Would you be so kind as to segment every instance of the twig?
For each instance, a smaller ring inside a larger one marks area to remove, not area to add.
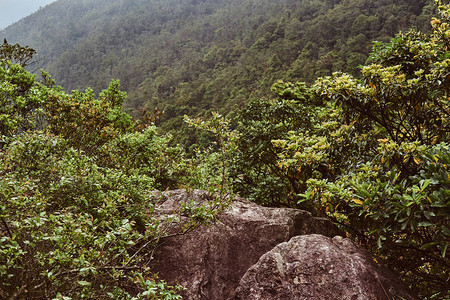
[[[1,217],[2,223],[3,223],[10,238],[12,239],[13,237],[12,233],[6,221],[3,217]]]

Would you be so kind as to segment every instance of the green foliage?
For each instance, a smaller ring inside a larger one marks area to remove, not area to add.
[[[448,169],[449,149],[448,143],[426,146],[417,143],[404,143],[400,145],[386,139],[381,141],[374,158],[364,162],[352,172],[340,176],[334,181],[327,179],[318,180],[310,179],[308,183],[309,187],[304,196],[306,200],[315,202],[318,207],[323,207],[328,216],[343,224],[347,231],[361,244],[372,251],[381,261],[402,277],[408,285],[418,292],[422,297],[435,295],[435,297],[445,299],[447,288],[446,282],[449,266],[449,262],[447,250],[449,242],[449,211],[450,179]],[[416,171],[411,175],[405,177],[398,164],[398,159],[412,164],[409,171],[414,167]]]
[[[400,34],[387,46],[389,48],[398,46],[399,40],[406,39],[401,44],[407,44],[415,59],[411,61],[406,59],[404,53],[397,52],[390,57],[387,66],[373,64],[362,68],[363,81],[358,81],[347,75],[335,74],[330,77],[323,78],[317,83],[322,95],[328,96],[329,100],[338,102],[342,107],[346,121],[357,123],[362,131],[367,131],[369,127],[374,126],[382,127],[391,140],[398,142],[403,141],[419,141],[427,145],[446,138],[448,134],[450,108],[448,103],[447,96],[449,87],[443,74],[447,72],[448,66],[446,55],[437,53],[438,46],[436,39],[429,42],[417,39],[417,34],[412,33],[404,35]],[[395,60],[402,64],[390,65]],[[423,57],[423,61],[417,62],[417,57]]]
[[[23,47],[18,44],[13,45],[8,43],[5,38],[3,43],[0,48],[0,59],[4,59],[9,61],[14,64],[18,64],[24,68],[31,64],[35,63],[34,58],[37,53],[35,50],[27,46]]]
[[[22,66],[15,64],[1,58],[0,63],[0,78],[1,82],[0,91],[0,136],[9,137],[18,132],[36,128],[36,118],[41,112],[39,109],[46,100],[47,90],[41,85],[35,82],[35,75],[26,72]]]
[[[376,43],[371,57],[373,64],[361,67],[361,80],[341,72],[318,79],[310,89],[300,83],[292,84],[281,81],[272,86],[278,97],[272,100],[254,100],[238,114],[236,129],[236,151],[230,156],[234,159],[230,174],[236,191],[266,205],[298,207],[305,207],[315,214],[329,217],[345,229],[356,242],[370,250],[379,261],[401,276],[404,281],[423,298],[448,299],[448,274],[450,267],[448,256],[450,219],[449,134],[448,46],[450,6],[438,4],[441,18],[432,20],[433,30],[428,36],[413,30],[396,36],[388,43]]]
[[[332,76],[318,79],[314,88],[317,97],[334,105],[328,111],[332,120],[319,120],[315,130],[304,136],[303,129],[282,140],[273,142],[283,150],[278,156],[280,164],[300,168],[310,164],[319,173],[317,177],[308,175],[305,191],[300,194],[318,210],[343,225],[353,237],[379,257],[382,262],[401,275],[404,280],[423,297],[445,298],[448,294],[447,286],[449,233],[450,179],[448,171],[449,148],[449,109],[447,76],[448,52],[446,44],[448,5],[439,7],[443,18],[433,20],[435,25],[429,37],[413,31],[398,35],[385,46],[377,42],[372,58],[376,63],[362,68],[362,79],[358,80],[347,74],[336,73]],[[323,172],[324,165],[330,165],[331,172]],[[339,119],[333,117],[332,111],[338,113]]]
[[[127,133],[109,141],[100,148],[102,154],[100,164],[112,167],[116,167],[120,166],[127,174],[132,174],[150,176],[154,181],[154,187],[161,190],[168,189],[173,189],[179,187],[183,179],[188,180],[190,163],[185,157],[184,151],[178,146],[169,146],[172,139],[170,135],[161,136],[158,132],[156,127],[151,126],[140,132]]]
[[[87,89],[86,92],[75,91],[70,95],[58,91],[49,93],[48,100],[45,107],[46,111],[46,117],[48,124],[48,130],[54,134],[61,136],[68,140],[73,147],[91,154],[98,151],[99,147],[108,141],[119,136],[132,128],[132,122],[130,116],[122,112],[122,102],[126,95],[118,90],[118,82],[114,81],[110,84],[108,89],[100,93],[97,100],[92,89]]]
[[[101,298],[120,289],[123,297],[131,298],[128,292],[132,289],[139,290],[140,283],[135,274],[142,274],[147,277],[151,274],[144,264],[146,252],[141,248],[145,245],[145,250],[156,245],[160,222],[151,218],[153,204],[148,201],[150,192],[154,187],[154,178],[135,172],[126,172],[120,168],[107,168],[98,166],[94,159],[69,146],[64,139],[44,133],[37,132],[22,135],[9,145],[0,155],[2,176],[0,189],[2,228],[2,238],[0,259],[2,263],[0,290],[3,298],[15,294],[30,298],[54,298],[59,295],[81,298]]]
[[[193,134],[183,127],[182,115],[206,116],[209,110],[216,110],[224,116],[233,110],[242,108],[251,99],[267,95],[273,83],[279,80],[314,82],[317,76],[329,75],[334,71],[340,70],[359,76],[357,66],[365,63],[369,54],[371,40],[387,41],[397,31],[414,25],[425,31],[429,30],[430,9],[424,10],[421,18],[422,10],[429,1],[417,0],[375,1],[371,0],[332,1],[260,0],[186,1],[182,0],[152,1],[137,0],[125,2],[117,0],[93,0],[77,2],[61,0],[1,32],[0,36],[34,47],[48,61],[45,67],[66,90],[83,89],[89,85],[97,93],[114,78],[118,78],[129,96],[124,106],[136,116],[143,106],[151,112],[156,107],[165,114],[157,122],[161,128],[171,132],[189,147],[193,142]]]
[[[279,152],[272,141],[287,138],[292,130],[303,128],[305,133],[312,128],[315,116],[315,112],[310,108],[311,102],[310,92],[303,83],[291,84],[280,81],[272,86],[273,92],[277,94],[279,98],[272,100],[265,100],[261,99],[253,100],[236,115],[236,145],[238,150],[233,153],[233,162],[230,175],[233,179],[233,187],[236,192],[258,203],[268,205],[287,205],[294,206],[298,199],[297,194],[301,192],[302,187],[298,179],[306,173],[294,168],[284,168],[277,163],[277,156]]]
[[[152,194],[152,190],[184,187],[195,177],[198,181],[207,182],[200,173],[191,171],[196,162],[186,159],[181,148],[172,145],[171,136],[159,134],[158,130],[150,124],[132,122],[131,117],[121,111],[126,94],[120,91],[118,82],[114,81],[97,98],[89,88],[86,92],[75,91],[66,95],[44,72],[44,84],[35,81],[35,77],[21,67],[3,59],[0,64],[3,124],[2,122],[3,146],[0,150],[0,298],[41,299],[181,299],[176,294],[182,287],[171,287],[157,278],[147,266],[160,239],[167,235],[167,223],[180,225],[176,232],[180,234],[211,221],[223,205],[222,198],[213,198],[209,206],[187,205],[164,220],[153,215],[155,204],[159,199]],[[39,111],[40,126],[33,124]],[[181,215],[185,221],[180,223]]]
[[[230,126],[229,121],[214,111],[207,121],[200,119],[191,119],[185,115],[185,122],[196,129],[205,132],[211,133],[217,137],[217,141],[213,141],[214,147],[209,147],[206,149],[196,149],[196,156],[197,166],[195,168],[199,175],[193,178],[194,185],[199,185],[203,188],[210,190],[221,195],[227,195],[230,191],[230,187],[229,180],[231,167],[230,162],[232,153],[236,152],[237,146],[235,142],[236,138],[235,133],[228,129]]]
[[[320,216],[327,216],[343,227],[354,240],[373,252],[379,261],[392,269],[423,298],[446,299],[448,295],[449,196],[449,68],[450,6],[438,2],[439,18],[432,19],[432,32],[427,34],[413,30],[396,35],[389,43],[376,42],[368,66],[362,67],[360,75],[354,70],[368,56],[367,42],[373,39],[385,40],[422,10],[429,15],[433,10],[422,1],[280,1],[196,1],[192,5],[178,0],[158,1],[96,1],[74,2],[57,1],[54,5],[74,9],[84,24],[69,24],[56,13],[42,23],[59,21],[60,33],[41,30],[49,44],[43,44],[54,58],[50,65],[66,88],[91,84],[94,88],[67,94],[44,72],[42,84],[22,67],[3,59],[0,63],[0,125],[2,140],[0,161],[0,298],[57,298],[177,299],[178,287],[170,287],[157,279],[147,267],[153,249],[166,232],[164,222],[179,223],[179,234],[211,221],[222,207],[230,189],[265,205],[305,208]],[[175,146],[171,135],[161,135],[153,123],[181,131],[181,116],[203,114],[219,107],[225,112],[267,92],[271,86],[277,98],[252,100],[231,122],[216,112],[206,121],[186,118],[187,123],[201,131],[198,145],[208,145],[206,150],[195,150],[189,158],[179,146]],[[156,199],[149,191],[180,187],[208,189],[220,196],[206,206],[184,203],[176,214],[164,220],[153,217]],[[139,123],[123,112],[123,104],[133,109],[143,106],[165,112],[161,119],[147,117]],[[3,58],[18,60],[26,65],[34,51],[4,42]],[[117,80],[97,96],[94,91],[117,75],[129,93],[128,101]],[[322,75],[310,88],[303,83],[293,84],[279,79],[312,81]],[[93,31],[89,24],[93,19],[97,27]],[[58,48],[51,43],[52,38],[58,40]],[[339,69],[353,74],[331,72]]]

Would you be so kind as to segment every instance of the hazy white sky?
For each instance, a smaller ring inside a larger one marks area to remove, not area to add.
[[[0,0],[0,29],[3,29],[15,22],[31,14],[39,9],[39,8],[56,1],[57,0]]]

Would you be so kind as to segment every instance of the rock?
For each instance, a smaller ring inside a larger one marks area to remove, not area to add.
[[[171,284],[179,284],[187,288],[182,295],[184,299],[226,299],[230,297],[244,274],[264,254],[279,244],[288,241],[293,236],[316,233],[332,237],[341,233],[333,223],[326,219],[313,217],[309,212],[286,208],[268,208],[262,207],[241,198],[235,198],[229,208],[219,215],[217,222],[211,226],[203,227],[183,235],[164,239],[157,253],[152,266],[153,270],[158,273],[160,278]],[[160,215],[168,214],[177,210],[181,202],[187,202],[188,198],[200,203],[205,203],[208,199],[206,192],[195,190],[188,195],[183,189],[164,193],[156,210]]]
[[[375,264],[368,252],[355,246],[350,240],[339,236],[332,238],[314,234],[293,237],[290,241],[282,243],[262,256],[257,263],[248,270],[241,280],[235,292],[234,299],[254,300],[259,299],[344,299],[359,300],[382,299],[415,299],[408,289],[391,273],[386,269]]]

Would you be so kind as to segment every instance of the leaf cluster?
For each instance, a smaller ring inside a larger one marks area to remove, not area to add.
[[[423,0],[374,1],[370,0],[332,1],[262,0],[190,1],[175,0],[159,1],[132,0],[127,2],[119,1],[93,0],[78,2],[64,0],[53,4],[3,31],[0,35],[19,43],[30,45],[48,60],[45,67],[66,90],[79,89],[91,86],[97,93],[114,78],[118,78],[128,95],[125,105],[135,117],[143,106],[151,112],[156,107],[164,113],[157,123],[164,129],[170,131],[188,146],[194,143],[192,133],[183,127],[183,115],[207,116],[209,110],[216,110],[226,116],[231,110],[240,109],[251,99],[269,94],[272,84],[278,80],[313,82],[319,76],[329,75],[334,71],[341,70],[359,77],[357,67],[365,62],[369,54],[371,40],[387,41],[397,31],[414,25],[423,30],[429,30],[428,18],[433,9]]]
[[[341,226],[356,242],[370,250],[380,262],[388,266],[423,298],[447,299],[449,262],[448,255],[450,228],[449,207],[450,203],[449,150],[448,31],[449,4],[437,4],[441,17],[432,19],[433,29],[428,36],[414,30],[398,34],[388,43],[376,43],[371,57],[373,64],[362,67],[360,80],[341,71],[318,79],[311,87],[298,83],[277,82],[272,88],[278,97],[271,100],[254,100],[238,114],[235,128],[237,145],[230,174],[234,190],[264,205],[298,207],[305,208],[320,216],[327,216]]]
[[[48,74],[43,73],[43,82],[37,82],[35,77],[22,67],[7,60],[0,60],[2,109],[1,133],[3,144],[0,150],[0,298],[47,299],[179,299],[178,293],[182,287],[172,287],[157,278],[149,267],[158,242],[169,234],[182,234],[200,225],[210,222],[221,208],[220,200],[212,199],[213,204],[204,206],[193,203],[183,207],[171,216],[165,218],[157,217],[154,212],[158,199],[151,191],[186,187],[187,183],[208,182],[201,173],[191,171],[197,162],[185,158],[184,151],[178,146],[172,146],[171,136],[160,134],[155,125],[135,122],[121,110],[126,94],[120,90],[119,81],[112,81],[109,87],[97,96],[89,89],[68,94],[55,84]]]

